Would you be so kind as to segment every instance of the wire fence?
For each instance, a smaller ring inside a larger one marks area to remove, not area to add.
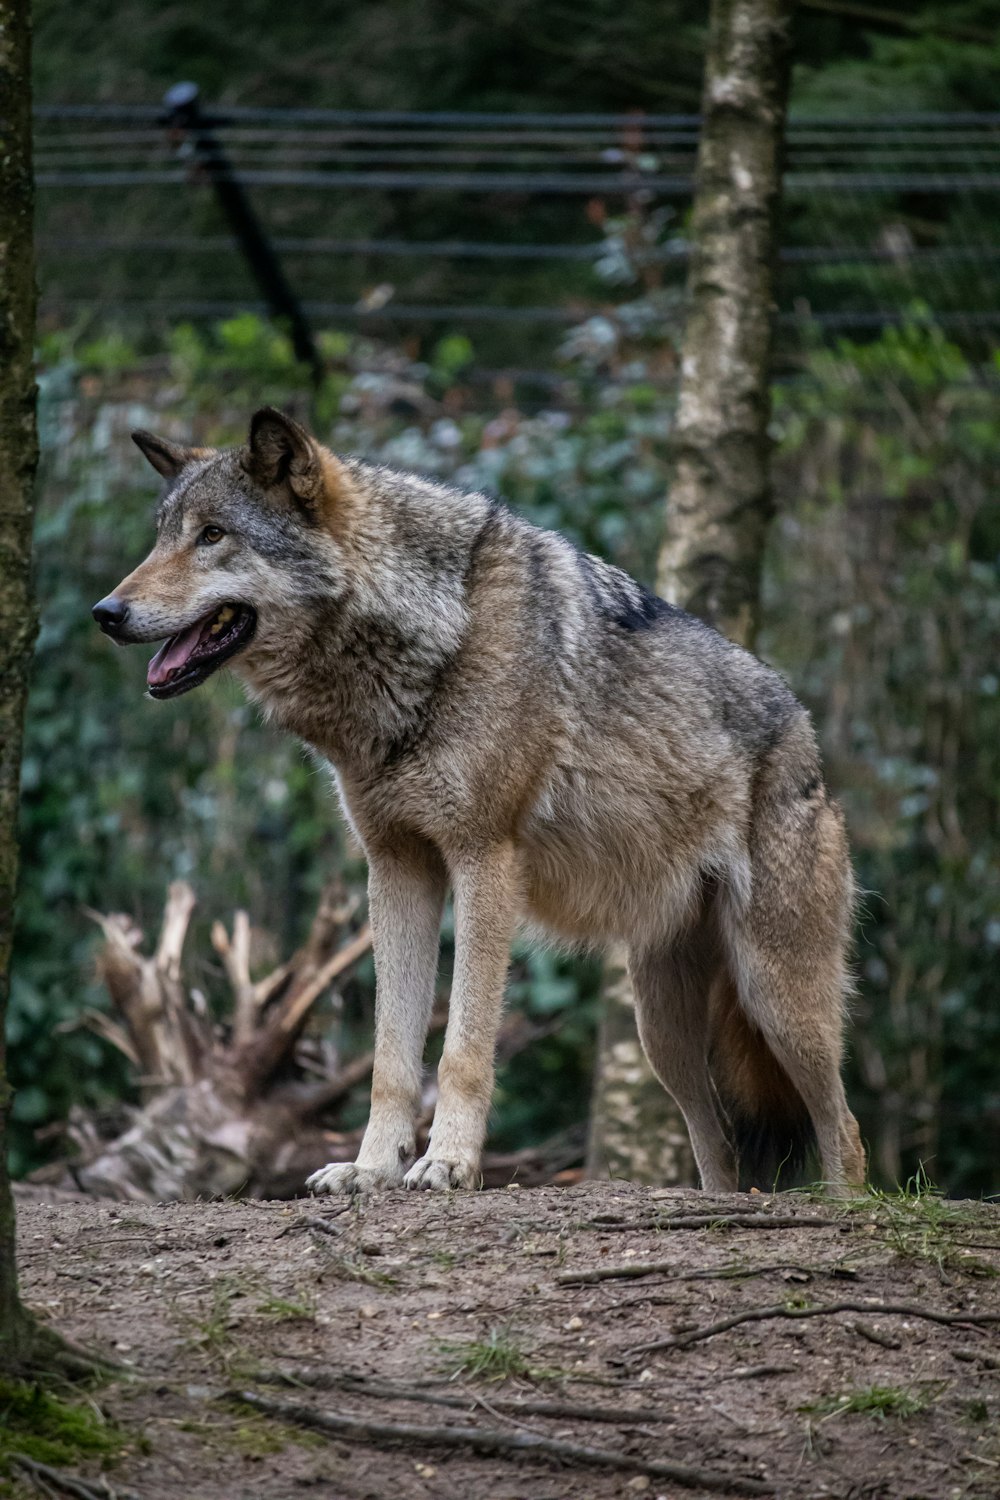
[[[439,113],[204,106],[200,117],[253,206],[306,316],[335,323],[377,321],[409,329],[511,324],[551,345],[554,329],[596,312],[608,316],[638,294],[623,275],[623,255],[640,267],[640,292],[682,286],[688,253],[683,229],[693,187],[699,120],[692,115]],[[982,340],[1000,319],[995,225],[1000,196],[1000,112],[841,118],[792,117],[788,130],[780,303],[782,327],[861,332],[913,317],[936,320],[960,337]],[[40,282],[45,316],[111,316],[135,325],[165,317],[214,318],[258,304],[253,281],[224,226],[196,140],[154,105],[45,105],[36,110]]]

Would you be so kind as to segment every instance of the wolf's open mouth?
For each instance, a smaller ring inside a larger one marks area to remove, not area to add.
[[[255,632],[257,620],[255,611],[247,605],[235,603],[223,606],[185,630],[171,637],[163,644],[150,661],[147,672],[147,683],[150,696],[163,699],[179,695],[197,686],[226,661],[247,645]]]

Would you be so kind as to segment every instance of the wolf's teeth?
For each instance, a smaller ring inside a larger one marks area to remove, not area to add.
[[[218,612],[216,617],[210,628],[210,633],[214,635],[218,633],[228,622],[233,616],[236,611],[230,606],[223,606]]]

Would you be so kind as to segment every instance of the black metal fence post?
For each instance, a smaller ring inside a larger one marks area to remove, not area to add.
[[[211,182],[217,198],[261,291],[275,316],[287,320],[296,358],[311,368],[314,385],[319,385],[324,373],[323,362],[304,312],[288,281],[267,234],[212,128],[214,121],[202,113],[198,85],[186,82],[174,85],[164,97],[162,120],[178,144],[189,141],[195,161]]]

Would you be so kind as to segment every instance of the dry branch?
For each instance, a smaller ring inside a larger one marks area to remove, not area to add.
[[[619,1279],[637,1279],[656,1274],[665,1275],[674,1281],[747,1279],[762,1275],[790,1272],[811,1276],[820,1268],[809,1267],[783,1262],[754,1267],[731,1267],[704,1269],[678,1274],[675,1261],[653,1261],[614,1265],[559,1273],[555,1279],[558,1285],[584,1285]]]
[[[601,1217],[580,1223],[579,1228],[599,1232],[619,1232],[626,1227],[630,1231],[650,1229],[657,1230],[691,1230],[717,1228],[761,1229],[826,1228],[839,1226],[841,1220],[808,1215],[801,1216],[770,1214],[759,1211],[748,1212],[662,1215],[627,1221],[618,1216]]]
[[[262,1090],[291,1052],[303,1028],[314,1003],[329,986],[370,951],[372,940],[371,927],[366,923],[361,931],[322,963],[315,963],[308,944],[303,951],[304,961],[282,998],[276,1002],[241,1052],[240,1070],[242,1083],[248,1097],[253,1097]]]
[[[746,1323],[764,1321],[778,1318],[803,1319],[848,1312],[872,1315],[892,1315],[907,1316],[946,1325],[977,1325],[1000,1323],[1000,1314],[948,1313],[923,1308],[915,1304],[893,1303],[877,1303],[852,1300],[801,1308],[782,1304],[748,1309],[699,1328],[684,1331],[668,1338],[635,1346],[626,1351],[626,1357],[631,1358],[662,1350],[684,1348]]]
[[[366,1421],[357,1417],[336,1415],[298,1404],[265,1398],[252,1391],[228,1391],[222,1399],[239,1402],[276,1419],[304,1426],[337,1438],[378,1445],[395,1443],[470,1450],[475,1452],[552,1459],[585,1467],[629,1471],[671,1481],[684,1486],[752,1496],[773,1494],[773,1487],[761,1481],[661,1460],[650,1461],[628,1454],[584,1446],[528,1432],[505,1433],[482,1427],[439,1427]]]

